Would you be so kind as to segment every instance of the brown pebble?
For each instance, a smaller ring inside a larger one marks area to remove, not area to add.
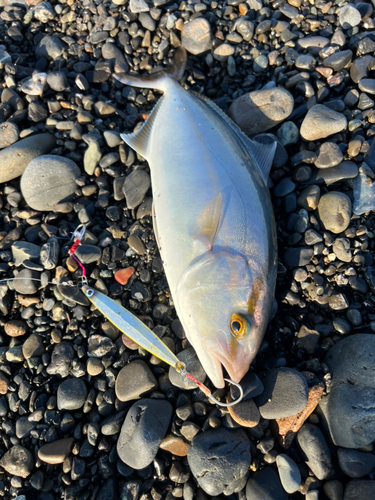
[[[259,424],[260,416],[259,410],[252,399],[248,399],[237,404],[233,406],[228,407],[229,412],[234,421],[241,425],[245,427],[254,427]],[[234,401],[228,393],[227,400],[228,404]]]
[[[0,371],[0,394],[4,394],[3,395],[7,393],[9,385],[9,381],[8,377]]]
[[[40,298],[38,297],[27,297],[22,295],[18,295],[17,299],[20,304],[25,307],[28,307],[32,305],[36,304],[40,302]]]
[[[100,359],[98,358],[89,358],[87,362],[87,373],[91,376],[96,376],[100,374],[104,369],[104,367]]]
[[[187,455],[188,447],[189,445],[183,438],[169,434],[162,441],[160,445],[161,449],[168,451],[174,455],[183,457]]]
[[[28,326],[27,325],[24,321],[18,320],[11,320],[4,325],[4,330],[7,335],[11,337],[16,337],[21,336],[26,334],[28,330]]]
[[[63,463],[66,457],[68,456],[72,449],[74,441],[74,438],[65,438],[48,443],[41,447],[38,452],[38,458],[44,462],[53,465]]]
[[[123,334],[122,337],[122,341],[125,346],[129,349],[134,350],[138,350],[139,346],[137,343],[136,343],[130,338],[127,335]]]

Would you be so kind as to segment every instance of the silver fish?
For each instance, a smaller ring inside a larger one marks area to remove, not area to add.
[[[178,82],[183,73],[186,61],[186,51],[178,49],[172,72],[150,77],[143,77],[127,74],[115,74],[115,78],[127,85],[161,90],[163,94],[142,128],[134,133],[121,135],[124,141],[149,162],[152,180],[154,229],[168,282],[179,319],[207,374],[215,386],[221,389],[224,385],[223,366],[233,381],[239,382],[246,373],[260,346],[269,318],[275,289],[277,250],[275,222],[267,182],[275,150],[275,143],[266,145],[252,141],[211,101],[202,96],[185,90]]]

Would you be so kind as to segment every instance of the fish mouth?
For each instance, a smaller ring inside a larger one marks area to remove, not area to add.
[[[224,367],[231,380],[238,383],[248,371],[250,363],[249,358],[242,347],[233,339],[233,344],[229,346],[223,331],[210,335],[205,339],[206,357],[209,357],[210,363],[215,369],[207,370],[207,373],[214,385],[218,388],[224,388],[223,367]]]

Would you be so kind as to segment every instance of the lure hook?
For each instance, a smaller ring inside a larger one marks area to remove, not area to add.
[[[233,381],[229,379],[223,379],[227,382],[232,385],[236,386],[240,393],[239,397],[234,401],[229,403],[223,403],[219,401],[211,394],[208,396],[213,402],[219,406],[224,407],[228,407],[233,406],[237,404],[242,401],[243,397],[243,390],[240,384]]]

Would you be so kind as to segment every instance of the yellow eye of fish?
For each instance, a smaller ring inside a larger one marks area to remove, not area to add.
[[[249,324],[246,318],[238,314],[233,314],[231,320],[230,326],[232,334],[237,338],[240,339],[244,337],[248,334],[248,330]]]

